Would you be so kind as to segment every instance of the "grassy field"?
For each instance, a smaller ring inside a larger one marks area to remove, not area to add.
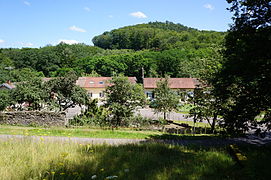
[[[226,148],[222,147],[214,149],[210,148],[207,149],[193,146],[189,147],[154,144],[130,145],[111,146],[105,145],[85,145],[69,143],[46,143],[42,140],[33,142],[29,140],[17,141],[16,139],[7,141],[0,141],[0,180],[7,180],[34,179],[45,179],[52,180],[61,179],[65,180],[74,179],[120,179],[131,180],[135,179],[142,180],[148,180],[203,179],[220,179],[270,179],[271,173],[268,163],[271,162],[271,151],[270,147],[261,148],[255,147],[240,147],[249,159],[245,163],[244,167],[240,167],[227,153]]]
[[[154,135],[160,135],[163,133],[156,131],[141,131],[134,129],[124,129],[124,128],[117,130],[93,128],[66,128],[56,127],[46,128],[30,127],[14,126],[0,125],[0,134],[20,135],[33,136],[55,136],[76,137],[80,137],[101,138],[114,138],[135,139],[144,139]]]
[[[151,131],[141,130],[135,129],[121,128],[117,130],[106,129],[92,128],[68,128],[54,127],[48,128],[34,127],[12,126],[4,125],[0,125],[0,134],[18,135],[33,136],[55,136],[76,137],[99,138],[109,138],[132,139],[146,139],[156,137],[156,139],[160,137],[161,139],[165,139],[165,137],[169,138],[174,136],[174,139],[179,138],[183,139],[184,138],[189,138],[186,136],[191,136],[191,134],[174,134],[173,136],[164,136],[168,134],[158,131]],[[206,134],[196,134],[197,138],[199,136],[206,136]],[[211,136],[215,136],[213,135],[208,135],[208,137]]]

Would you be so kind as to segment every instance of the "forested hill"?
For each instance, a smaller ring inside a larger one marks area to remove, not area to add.
[[[134,25],[140,28],[141,27],[150,28],[154,28],[166,30],[172,30],[177,32],[188,31],[197,31],[197,29],[185,26],[179,23],[176,24],[172,22],[166,21],[165,23],[156,21],[157,22],[150,22],[146,24],[142,24]]]
[[[35,76],[40,76],[53,77],[62,76],[69,71],[75,71],[78,76],[112,76],[115,74],[121,73],[127,76],[134,76],[138,78],[139,82],[142,82],[142,69],[144,69],[144,77],[163,77],[166,75],[173,77],[193,77],[197,78],[202,77],[202,74],[210,74],[215,68],[213,67],[219,66],[221,58],[219,53],[225,33],[221,32],[207,31],[201,31],[178,24],[167,22],[163,23],[159,22],[152,23],[135,25],[136,26],[129,26],[107,32],[94,38],[94,44],[97,46],[91,46],[83,44],[76,44],[70,45],[62,43],[55,46],[49,45],[44,47],[38,48],[4,49],[0,49],[0,83],[10,80],[14,82],[25,81]]]
[[[128,26],[110,31],[94,37],[92,40],[94,45],[106,49],[130,49],[137,50],[148,49],[165,50],[174,48],[181,49],[195,49],[204,48],[219,44],[223,41],[226,32],[206,31],[202,31],[179,24],[175,24],[171,22],[166,21],[165,23],[161,22],[150,22],[146,24],[141,24],[130,26]]]

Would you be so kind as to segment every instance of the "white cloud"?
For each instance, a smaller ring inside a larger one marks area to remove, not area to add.
[[[70,28],[69,26],[69,30],[80,32],[86,32],[86,30],[75,26],[71,26]]]
[[[79,42],[75,40],[69,40],[61,39],[61,41],[60,39],[58,43],[59,43],[63,42],[61,43],[71,44],[69,45],[74,44],[78,44]]]
[[[31,3],[27,1],[24,1],[24,4],[28,6],[31,6]]]
[[[210,10],[214,10],[215,8],[213,5],[209,4],[205,4],[203,7]]]
[[[0,44],[5,43],[5,41],[1,39],[0,40]]]
[[[84,10],[90,12],[90,8],[88,7],[84,7]]]
[[[110,18],[111,18],[115,17],[112,15],[107,16]]]
[[[138,18],[147,18],[147,16],[142,12],[139,11],[137,12],[130,13],[131,16]]]

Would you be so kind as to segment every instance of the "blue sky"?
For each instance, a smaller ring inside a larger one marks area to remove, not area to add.
[[[180,23],[184,25],[202,30],[208,30],[225,31],[229,28],[229,24],[232,23],[231,17],[231,13],[225,9],[230,6],[224,0],[0,0],[0,48],[15,47],[42,47],[49,44],[55,45],[62,41],[69,43],[83,43],[92,45],[91,39],[95,36],[107,31],[121,27],[131,25],[153,21],[171,21],[175,23]]]

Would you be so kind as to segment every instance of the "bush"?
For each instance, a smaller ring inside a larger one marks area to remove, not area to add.
[[[157,120],[153,120],[149,118],[143,117],[141,115],[137,115],[137,116],[130,117],[127,121],[128,122],[128,126],[131,127],[142,127],[157,126],[161,126],[167,123],[164,119],[160,118]]]
[[[110,125],[109,124],[108,120],[107,120],[106,116],[100,115],[102,116],[88,117],[84,115],[82,116],[78,115],[80,116],[75,116],[74,118],[70,120],[69,124],[71,125],[78,126],[98,126],[102,127]]]
[[[142,117],[141,115],[136,115],[138,116],[134,116],[127,119],[127,121],[126,121],[128,126],[131,127],[138,127],[147,126],[149,125],[151,120],[147,118]]]

